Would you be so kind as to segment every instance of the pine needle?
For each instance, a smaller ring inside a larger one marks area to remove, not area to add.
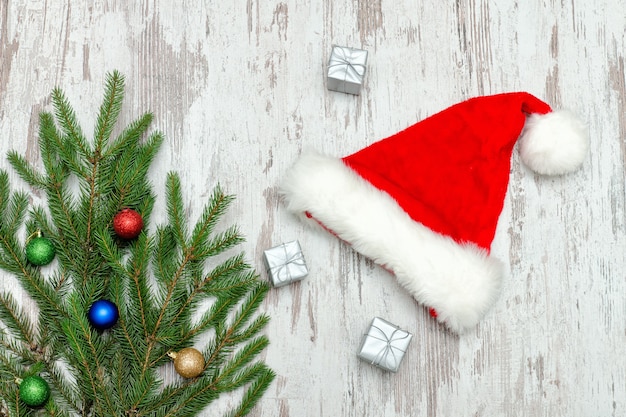
[[[8,174],[0,169],[0,268],[13,275],[24,293],[36,306],[35,314],[27,314],[10,289],[0,296],[0,415],[12,417],[38,415],[71,417],[82,416],[194,416],[209,408],[217,398],[234,394],[232,416],[243,416],[251,411],[274,378],[274,373],[258,358],[269,342],[262,332],[270,319],[259,311],[269,288],[248,264],[243,253],[227,254],[244,240],[235,224],[216,231],[216,227],[235,198],[216,186],[195,224],[189,220],[179,175],[169,172],[166,181],[166,223],[150,226],[155,197],[149,177],[150,168],[165,138],[161,132],[147,132],[154,117],[146,112],[112,137],[123,106],[124,78],[118,71],[108,73],[91,140],[86,137],[74,110],[61,89],[52,90],[52,111],[40,114],[39,147],[43,169],[40,173],[26,158],[15,151],[8,152],[9,164],[28,185],[45,193],[44,205],[31,207],[28,193],[11,190]],[[172,375],[169,352],[195,345],[205,355],[206,368],[198,378],[164,380],[164,375]],[[42,376],[51,387],[51,396],[45,406],[35,411],[19,400],[17,379],[36,374]],[[126,242],[115,235],[111,219],[125,206],[139,211],[146,225],[137,238]],[[31,264],[25,256],[26,235],[42,234],[53,243],[57,255],[51,264],[42,268]],[[118,306],[119,318],[115,326],[105,331],[94,328],[86,315],[90,305],[98,299],[109,299]]]

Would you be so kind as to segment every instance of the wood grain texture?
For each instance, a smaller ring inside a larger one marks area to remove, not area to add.
[[[163,185],[166,171],[179,171],[190,218],[195,218],[217,181],[238,198],[226,221],[239,223],[248,240],[243,249],[262,273],[261,251],[279,243],[299,238],[311,272],[305,281],[272,291],[262,308],[273,317],[267,332],[272,342],[264,356],[279,376],[251,415],[263,417],[372,416],[626,416],[626,123],[626,5],[623,0],[580,0],[531,2],[474,0],[315,1],[311,0],[258,1],[125,0],[71,1],[0,0],[0,155],[17,148],[38,165],[37,113],[50,108],[49,93],[57,85],[65,90],[84,126],[93,126],[105,73],[116,68],[127,76],[127,96],[121,122],[127,123],[144,111],[155,112],[155,126],[168,137],[151,174],[159,197],[154,219],[163,219]],[[337,156],[344,156],[467,97],[526,89],[558,107],[572,108],[588,122],[592,150],[581,171],[559,179],[531,175],[514,153],[509,191],[491,252],[506,264],[507,276],[501,299],[475,330],[459,338],[434,323],[389,274],[330,236],[306,229],[281,206],[276,184],[303,148],[313,148]],[[381,316],[412,332],[415,336],[398,374],[388,374],[358,360],[355,353],[363,333],[373,316]],[[364,89],[359,97],[325,90],[324,70],[332,44],[360,47],[370,52]],[[3,288],[12,284],[12,277],[0,275]],[[217,405],[218,410],[229,406],[226,400]]]

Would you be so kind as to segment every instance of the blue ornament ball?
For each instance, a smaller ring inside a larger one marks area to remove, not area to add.
[[[104,298],[93,303],[89,309],[88,314],[88,319],[92,326],[100,330],[105,330],[114,326],[119,318],[119,312],[117,306],[112,302]]]

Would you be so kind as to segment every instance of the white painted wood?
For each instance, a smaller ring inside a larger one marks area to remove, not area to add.
[[[122,118],[125,123],[147,110],[155,113],[155,126],[169,137],[151,175],[160,194],[167,170],[180,172],[190,216],[196,216],[216,181],[239,197],[227,220],[239,223],[249,239],[243,248],[261,271],[263,249],[296,238],[301,243],[311,271],[307,280],[271,292],[262,308],[272,316],[266,360],[280,375],[251,415],[263,417],[372,416],[626,416],[626,104],[625,55],[626,5],[623,0],[521,2],[476,0],[441,1],[377,0],[347,2],[302,0],[264,1],[103,0],[92,2],[68,1],[1,0],[0,5],[0,155],[12,148],[23,150],[31,161],[38,162],[37,114],[49,106],[49,92],[60,85],[77,108],[82,124],[92,127],[105,73],[117,68],[127,76],[127,97]],[[562,178],[547,179],[530,174],[514,155],[509,191],[492,252],[506,263],[508,274],[501,298],[476,330],[458,338],[434,323],[389,274],[328,235],[307,230],[280,206],[275,184],[304,147],[310,147],[342,157],[467,97],[525,89],[557,106],[576,110],[589,124],[592,151],[581,172]],[[415,337],[398,374],[388,374],[356,359],[355,351],[372,316],[381,316],[412,332]],[[364,89],[358,97],[325,90],[324,69],[332,44],[359,47],[370,51]],[[4,289],[12,279],[2,274]],[[163,216],[162,205],[154,216]]]

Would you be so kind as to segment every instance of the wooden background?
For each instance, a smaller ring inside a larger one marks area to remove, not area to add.
[[[165,171],[180,172],[190,218],[195,219],[217,181],[238,198],[226,221],[238,223],[248,239],[243,249],[262,274],[262,250],[292,239],[300,240],[311,272],[307,280],[271,292],[262,309],[273,317],[267,332],[272,342],[264,357],[279,375],[251,415],[264,417],[371,416],[626,416],[626,83],[625,78],[626,4],[624,0],[519,1],[515,0],[354,0],[350,1],[170,0],[0,0],[0,154],[14,147],[38,164],[37,113],[50,107],[50,89],[60,85],[75,106],[86,131],[90,131],[102,95],[104,74],[116,68],[127,76],[127,97],[121,122],[128,122],[145,110],[155,113],[155,124],[168,138],[152,172],[155,188],[162,195]],[[285,211],[277,196],[277,182],[304,147],[342,157],[468,97],[524,89],[557,106],[575,110],[589,125],[592,150],[581,171],[563,178],[545,178],[529,173],[514,152],[510,187],[492,252],[508,266],[501,299],[476,329],[458,338],[444,330],[384,271],[325,233],[310,231]],[[415,334],[398,374],[384,373],[354,356],[363,333],[374,315],[383,317]],[[324,72],[332,44],[364,48],[370,52],[364,88],[360,97],[326,91]],[[162,196],[154,217],[164,216]],[[208,409],[205,416],[222,414]],[[3,156],[0,166],[9,168]]]

